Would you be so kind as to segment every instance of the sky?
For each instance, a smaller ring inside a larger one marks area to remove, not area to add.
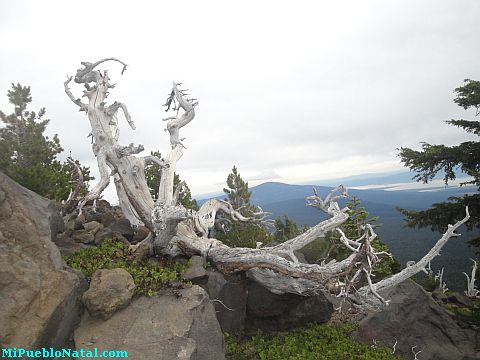
[[[136,125],[134,132],[120,114],[120,144],[144,144],[146,155],[152,150],[169,151],[169,136],[161,119],[168,115],[162,107],[173,81],[182,82],[199,101],[195,119],[180,131],[186,150],[176,169],[195,195],[221,191],[234,164],[251,186],[267,181],[302,183],[367,173],[403,170],[397,151],[399,147],[420,148],[420,142],[451,145],[476,138],[442,122],[454,118],[472,119],[474,114],[455,105],[453,89],[462,85],[463,79],[480,79],[480,33],[479,28],[480,2],[474,0],[430,1],[187,1],[83,1],[74,7],[70,1],[0,1],[0,109],[6,113],[14,112],[5,95],[13,82],[31,86],[34,110],[44,106],[51,121],[46,133],[57,133],[65,150],[62,159],[69,154],[91,168],[93,175],[99,177],[88,134],[90,130],[88,120],[66,96],[62,85],[68,75],[74,75],[81,61],[93,62],[106,57],[116,57],[130,65],[122,76],[119,63],[103,63],[98,69],[108,69],[115,86],[107,100],[125,102]],[[79,97],[83,89],[75,83],[70,88]],[[105,192],[106,199],[114,199],[114,186]]]

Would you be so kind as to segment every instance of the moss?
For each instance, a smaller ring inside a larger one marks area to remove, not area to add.
[[[391,354],[391,349],[383,348],[372,349],[369,345],[357,342],[348,335],[355,329],[352,325],[324,325],[312,324],[304,328],[294,330],[287,333],[268,333],[260,331],[250,338],[244,341],[238,341],[235,335],[225,333],[226,345],[226,357],[230,360],[242,360],[246,359],[257,360],[282,360],[286,359],[303,360],[348,360],[356,359],[369,360],[390,360],[399,358]]]
[[[67,264],[71,267],[80,270],[87,278],[91,278],[94,272],[99,269],[105,269],[122,268],[131,274],[136,285],[135,294],[139,294],[151,296],[155,295],[160,288],[171,282],[178,281],[181,275],[189,265],[179,263],[165,259],[160,259],[160,261],[154,264],[139,263],[134,260],[126,247],[121,243],[111,240],[105,240],[98,246],[84,249],[69,257],[64,257]]]

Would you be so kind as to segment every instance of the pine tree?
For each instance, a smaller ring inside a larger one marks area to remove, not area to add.
[[[407,226],[421,228],[430,227],[432,231],[444,232],[448,224],[452,224],[465,215],[465,207],[468,206],[471,215],[470,219],[466,224],[468,230],[480,229],[480,188],[480,141],[467,141],[455,146],[433,145],[426,143],[422,143],[422,150],[418,151],[407,148],[400,148],[399,155],[403,164],[418,173],[413,179],[426,183],[430,181],[441,171],[445,172],[444,179],[446,185],[451,180],[456,179],[458,173],[463,173],[472,177],[472,180],[464,182],[460,185],[474,184],[478,186],[477,193],[456,197],[450,197],[448,202],[433,204],[432,208],[422,211],[410,211],[399,209],[406,217]],[[465,85],[455,89],[456,97],[453,101],[466,110],[473,108],[477,117],[480,113],[480,81],[465,79]],[[473,134],[480,135],[480,121],[461,120],[449,120],[445,122]],[[470,240],[471,244],[480,247],[480,237]]]
[[[304,232],[306,228],[299,229],[297,223],[286,216],[284,216],[282,221],[282,218],[277,218],[274,223],[275,229],[274,236],[274,240],[279,243],[286,241],[295,237],[299,235]]]
[[[247,223],[240,223],[227,218],[228,226],[228,232],[216,232],[216,238],[231,247],[246,247],[255,248],[258,241],[265,244],[271,241],[271,237],[265,229],[255,224]],[[226,201],[227,199],[234,208],[245,216],[251,216],[255,208],[250,203],[251,192],[249,190],[248,183],[243,180],[240,174],[234,165],[232,171],[228,176],[226,181],[227,185],[223,190],[227,196]]]
[[[248,189],[248,182],[245,182],[242,178],[236,167],[237,166],[233,166],[232,171],[227,178],[227,188],[222,189],[227,196],[227,199],[232,205],[234,209],[239,210],[243,213],[251,208],[250,201],[251,193]]]
[[[49,119],[44,119],[45,108],[41,108],[38,113],[27,109],[32,100],[30,87],[12,83],[12,88],[7,94],[9,102],[14,105],[14,112],[8,116],[0,110],[0,119],[6,126],[0,129],[0,170],[23,186],[43,196],[59,201],[67,198],[71,189],[70,183],[73,166],[67,163],[62,163],[57,160],[57,155],[63,151],[58,137],[55,133],[52,139],[44,135]],[[91,179],[87,168],[82,168],[86,182]]]

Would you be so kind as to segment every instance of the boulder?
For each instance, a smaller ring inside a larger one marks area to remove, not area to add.
[[[52,241],[56,232],[61,230],[59,215],[52,202],[19,185],[0,172],[0,347],[13,347],[30,349],[50,346],[58,348],[64,346],[80,317],[82,307],[79,298],[84,290],[86,283],[81,275],[66,268],[58,249]]]
[[[120,233],[123,236],[129,241],[131,241],[132,240],[134,235],[134,231],[129,220],[125,218],[120,218],[122,219],[115,220],[112,224],[108,226],[112,231]]]
[[[465,295],[456,292],[447,297],[447,301],[454,304],[465,307],[473,307],[474,303],[470,298]]]
[[[95,238],[94,234],[89,231],[90,230],[81,229],[79,230],[75,230],[72,235],[72,239],[76,241],[77,242],[85,244],[90,244],[94,242],[94,238]]]
[[[55,245],[57,246],[62,256],[70,256],[85,248],[88,248],[89,246],[85,244],[74,241],[68,234],[66,231],[62,233],[57,235],[54,240]]]
[[[370,314],[361,321],[358,336],[361,341],[371,344],[374,338],[377,343],[392,347],[396,338],[398,342],[396,346],[396,354],[408,358],[412,357],[411,347],[416,346],[415,351],[421,350],[420,359],[425,360],[431,359],[439,360],[462,359],[480,359],[480,352],[474,347],[480,345],[475,343],[475,334],[471,331],[463,329],[450,317],[442,307],[435,302],[429,294],[424,291],[422,287],[411,280],[406,280],[394,288],[380,294],[391,301],[388,307],[382,311]]]
[[[192,256],[190,260],[190,265],[189,267],[182,276],[183,279],[187,281],[191,281],[192,283],[197,284],[206,283],[207,279],[207,274],[205,268],[206,263],[204,258],[200,256]]]
[[[83,228],[94,235],[100,230],[104,228],[103,224],[100,223],[96,221],[91,221],[83,224]]]
[[[331,302],[322,294],[314,296],[306,297],[293,294],[286,294],[278,295],[272,293],[262,286],[253,281],[249,281],[248,286],[247,315],[247,319],[246,327],[248,332],[260,329],[271,331],[286,330],[297,327],[303,326],[311,322],[324,323],[330,319],[334,310]]]
[[[113,210],[107,202],[103,203],[104,202],[97,201],[97,208],[89,207],[84,207],[83,211],[85,215],[85,221],[88,222],[95,221],[102,224],[106,227],[110,226],[114,221],[115,219]]]
[[[208,270],[208,281],[206,285],[207,290],[211,299],[214,304],[218,321],[223,331],[228,332],[237,331],[241,331],[245,328],[247,296],[247,289],[246,280],[238,276],[226,276],[216,271]]]
[[[96,271],[93,275],[91,280],[89,289],[84,294],[82,299],[90,315],[94,317],[99,316],[106,320],[112,316],[116,311],[125,307],[129,304],[134,293],[135,285],[132,276],[126,270],[119,268],[114,269],[101,269]]]
[[[197,285],[185,289],[177,290],[175,294],[164,294],[151,297],[141,297],[134,299],[128,307],[115,313],[111,318],[105,321],[101,319],[91,317],[87,312],[83,315],[80,325],[75,331],[74,339],[77,349],[82,348],[87,351],[97,347],[99,352],[108,349],[120,349],[128,351],[130,359],[163,359],[167,360],[176,359],[215,360],[225,359],[223,335],[215,315],[214,309],[205,291]]]
[[[94,243],[97,245],[101,243],[103,241],[107,239],[112,239],[113,237],[113,231],[109,228],[103,228],[96,233],[94,237]]]

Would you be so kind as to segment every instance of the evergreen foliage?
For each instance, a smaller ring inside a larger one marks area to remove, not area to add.
[[[340,242],[340,235],[337,231],[333,231],[326,234],[325,240],[319,239],[306,246],[302,251],[308,261],[313,262],[318,262],[323,260],[332,259],[339,261],[346,259],[352,252]],[[371,216],[361,204],[361,200],[354,195],[345,205],[350,209],[348,220],[340,226],[341,229],[349,239],[355,240],[359,238],[363,235],[363,226],[370,223],[374,228],[382,225],[380,224],[375,224],[380,218]],[[384,257],[375,267],[373,273],[374,277],[372,281],[377,282],[384,278],[400,271],[401,267],[400,263],[394,258]],[[380,240],[378,236],[372,243],[373,248],[378,252],[384,251],[390,252],[388,246]]]
[[[248,215],[247,211],[251,208],[250,201],[251,193],[248,187],[248,183],[243,180],[235,165],[232,167],[232,172],[228,175],[226,183],[227,183],[227,188],[222,189],[227,196],[227,199],[233,207],[235,209],[247,215]]]
[[[266,244],[272,241],[272,238],[265,229],[256,224],[236,222],[228,217],[225,219],[228,223],[227,232],[218,231],[215,236],[219,240],[231,247],[244,247],[255,248],[257,241]],[[227,185],[223,190],[227,196],[226,200],[230,202],[235,210],[239,211],[243,216],[250,217],[255,209],[250,203],[251,192],[249,190],[248,183],[243,180],[235,165],[233,166],[232,171],[228,176],[226,181]]]
[[[41,195],[57,201],[66,200],[71,190],[71,175],[75,170],[73,165],[67,162],[61,163],[56,156],[63,151],[58,137],[55,133],[52,139],[44,135],[49,119],[44,119],[45,108],[41,108],[38,113],[27,109],[32,100],[30,87],[12,83],[12,88],[7,94],[9,102],[14,105],[14,112],[8,116],[0,110],[0,121],[4,123],[6,127],[0,128],[0,170],[20,184]],[[82,171],[86,182],[90,181],[89,170],[83,166]]]
[[[391,360],[400,358],[391,354],[392,350],[387,348],[373,348],[366,344],[357,342],[349,335],[356,329],[350,324],[340,325],[312,324],[307,327],[293,330],[287,333],[268,333],[259,331],[252,337],[244,341],[238,341],[232,334],[226,334],[226,358],[230,360],[282,360],[286,359],[305,360],[350,360],[354,359],[375,360]]]
[[[288,216],[283,216],[283,221],[280,217],[275,220],[274,226],[275,224],[274,240],[279,243],[281,243],[297,236],[308,230],[308,226],[306,224],[301,228],[299,228],[295,221],[288,218]]]
[[[400,148],[399,156],[404,165],[417,173],[414,177],[415,180],[427,183],[433,179],[438,172],[443,171],[445,184],[456,178],[458,173],[463,173],[472,177],[472,180],[464,182],[460,185],[474,184],[479,187],[477,193],[466,195],[462,197],[451,197],[448,202],[433,204],[432,208],[422,211],[410,211],[403,209],[399,209],[405,217],[407,226],[413,228],[421,228],[430,227],[432,231],[444,232],[448,224],[452,224],[465,216],[465,206],[469,207],[471,218],[466,224],[468,230],[480,229],[480,195],[478,191],[480,187],[480,141],[467,141],[455,146],[433,145],[426,143],[422,143],[422,150],[418,151],[407,148]],[[480,81],[465,79],[464,85],[455,89],[456,97],[453,101],[466,110],[471,108],[475,109],[475,117],[480,114]],[[448,120],[446,123],[460,128],[475,135],[480,135],[480,121],[462,120]],[[471,244],[480,247],[480,236],[470,241]]]
[[[153,164],[149,163],[145,168],[145,174],[147,185],[149,188],[151,196],[155,201],[158,197],[158,193],[161,176],[161,169],[159,165],[154,163]],[[179,194],[179,202],[186,208],[198,211],[199,207],[195,199],[192,198],[190,189],[189,188],[185,181]],[[175,191],[181,181],[178,174],[174,173],[174,186],[173,191]],[[152,156],[161,157],[161,153],[158,151],[152,151],[151,154]]]

